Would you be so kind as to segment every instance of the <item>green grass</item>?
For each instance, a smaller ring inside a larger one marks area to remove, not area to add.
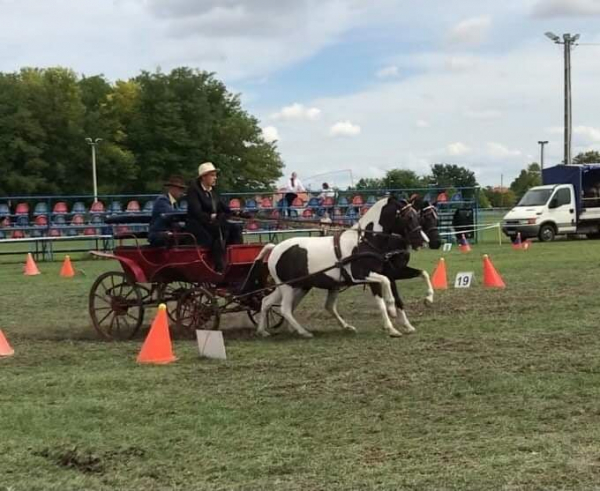
[[[106,261],[77,262],[76,267],[85,272],[70,281],[58,278],[59,263],[41,263],[42,277],[22,277],[20,264],[0,264],[0,326],[17,352],[13,358],[0,359],[0,489],[22,490],[47,489],[187,489],[328,489],[592,489],[600,482],[600,390],[598,272],[600,250],[590,241],[566,241],[535,245],[527,252],[515,252],[508,246],[475,246],[472,254],[448,253],[446,258],[451,278],[459,271],[475,271],[476,283],[471,289],[440,292],[432,309],[422,305],[423,285],[419,280],[399,283],[417,333],[397,339],[385,337],[371,296],[359,286],[340,296],[340,313],[360,329],[356,335],[343,334],[321,308],[323,293],[311,293],[297,313],[301,323],[318,332],[315,339],[306,342],[286,333],[265,341],[246,336],[227,336],[228,362],[199,360],[193,341],[175,341],[178,362],[167,366],[140,366],[134,361],[143,337],[130,342],[108,343],[97,340],[87,316],[87,292],[96,275],[117,265]],[[488,252],[508,285],[507,290],[485,290],[481,285],[481,253]],[[431,270],[441,253],[425,251],[414,254],[414,264]]]

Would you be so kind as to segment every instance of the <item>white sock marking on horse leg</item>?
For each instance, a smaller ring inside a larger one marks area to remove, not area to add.
[[[401,309],[398,309],[399,315],[399,321],[403,327],[404,332],[408,333],[412,333],[416,331],[416,329],[412,325],[408,319],[405,310]]]
[[[301,336],[307,338],[313,338],[312,334],[300,325],[293,315],[293,305],[295,296],[294,289],[289,286],[285,285],[278,288],[282,290],[281,312],[282,316],[286,319],[292,328]]]
[[[431,305],[429,304],[433,304],[434,296],[434,291],[433,287],[431,283],[429,274],[424,270],[421,273],[421,275],[424,279],[426,283],[427,287],[427,294],[425,298],[425,303]]]
[[[379,296],[375,295],[374,298],[381,312],[384,324],[384,328],[391,337],[399,337],[403,335],[395,329],[389,317],[385,301]]]
[[[268,314],[272,306],[279,301],[281,297],[281,293],[278,287],[277,289],[263,299],[261,306],[261,312],[259,324],[257,330],[257,334],[264,337],[268,337],[270,335],[267,329],[267,324]]]
[[[391,289],[390,280],[385,276],[374,272],[370,272],[366,279],[369,281],[377,283],[380,285],[384,302],[387,307],[387,311],[389,316],[395,318],[397,314],[396,309],[395,301]]]

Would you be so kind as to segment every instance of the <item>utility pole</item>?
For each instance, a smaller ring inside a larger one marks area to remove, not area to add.
[[[538,143],[540,146],[541,147],[540,170],[543,171],[544,167],[544,146],[550,142],[546,141],[538,141]]]
[[[564,104],[565,108],[564,121],[564,165],[572,165],[571,154],[572,124],[571,101],[571,48],[581,36],[578,34],[572,36],[570,33],[564,33],[562,39],[551,31],[544,34],[555,43],[564,45]]]
[[[96,146],[103,140],[100,138],[93,139],[89,137],[85,139],[87,143],[91,146],[92,150],[92,162],[93,178],[93,182],[94,202],[96,203],[98,200],[97,183],[96,160]]]

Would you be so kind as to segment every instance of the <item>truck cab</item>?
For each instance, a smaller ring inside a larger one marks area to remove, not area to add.
[[[576,220],[576,208],[573,185],[568,184],[554,185],[538,186],[530,189],[513,209],[504,216],[502,227],[505,234],[514,240],[519,232],[522,238],[538,238],[542,241],[552,241],[556,235],[575,233],[577,229]]]
[[[590,238],[600,238],[600,165],[596,164],[586,165],[559,165],[543,170],[542,175],[544,185],[531,188],[513,209],[504,216],[502,226],[503,232],[513,240],[519,232],[522,238],[538,238],[542,241],[551,241],[558,235],[585,234]]]

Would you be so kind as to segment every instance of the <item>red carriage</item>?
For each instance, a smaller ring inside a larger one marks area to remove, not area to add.
[[[231,245],[227,249],[226,268],[222,275],[214,271],[210,251],[201,247],[177,245],[156,248],[144,245],[117,246],[112,254],[95,252],[97,256],[119,260],[122,270],[106,272],[96,279],[89,294],[89,310],[93,325],[100,335],[107,339],[130,339],[137,333],[143,323],[145,309],[165,303],[174,328],[181,334],[193,334],[196,329],[218,329],[222,315],[232,312],[246,312],[251,321],[256,325],[261,306],[262,298],[273,289],[268,284],[268,272],[264,258],[257,259],[264,245],[258,244]],[[272,309],[268,321],[269,327],[275,329],[283,324],[283,318]]]

